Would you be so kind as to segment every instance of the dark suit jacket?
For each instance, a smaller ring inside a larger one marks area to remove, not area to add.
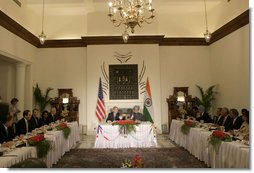
[[[243,122],[242,117],[238,116],[236,120],[235,121],[235,122],[232,123],[232,129],[238,129],[236,130],[240,129],[241,126]],[[233,121],[234,121],[234,120],[233,120]]]
[[[48,124],[56,121],[54,116],[50,113],[49,113],[47,118],[47,122]]]
[[[133,113],[133,120],[135,121],[136,120],[141,121],[145,121],[145,117],[142,115],[144,114],[142,114],[138,112],[139,113]]]
[[[224,117],[222,116],[220,118],[219,116],[219,120],[218,118],[216,125],[217,124],[220,126],[222,126],[224,119]]]
[[[23,117],[22,119],[18,121],[16,128],[17,135],[24,134],[24,136],[27,132],[26,129],[26,125],[25,120]],[[28,132],[31,132],[30,128],[28,128]],[[29,125],[29,122],[28,123]]]
[[[12,130],[10,129],[12,128],[7,128],[7,131],[6,130],[4,124],[0,123],[0,143],[11,141],[14,137],[14,134]],[[8,131],[8,134],[7,132]]]
[[[47,119],[43,119],[42,116],[39,120],[39,127],[46,125],[48,125],[48,123]]]
[[[53,116],[51,113],[49,113],[47,119],[47,123],[49,124],[56,121],[61,119],[61,116],[57,115],[57,114]]]
[[[218,116],[213,116],[212,123],[217,124],[217,122],[219,118]]]
[[[203,120],[205,124],[206,123],[212,122],[211,121],[211,119],[208,113],[206,112],[204,112],[202,116],[198,118],[197,117],[197,121],[199,121]]]
[[[33,115],[32,116],[30,122],[29,120],[29,125],[30,131],[34,130],[35,128],[39,128],[39,119]]]
[[[232,130],[233,123],[233,119],[229,116],[227,116],[224,124],[225,130],[226,132],[230,130]]]
[[[107,118],[106,121],[106,122],[110,120],[111,122],[120,120],[120,119],[119,116],[120,118],[120,113],[117,113],[115,117],[114,118],[114,113],[112,112],[110,113],[109,113]]]

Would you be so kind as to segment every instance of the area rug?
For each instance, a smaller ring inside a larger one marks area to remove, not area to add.
[[[64,155],[60,161],[53,167],[56,168],[120,168],[124,160],[128,159],[132,160],[136,154],[140,155],[144,161],[144,167],[147,168],[206,168],[206,165],[202,162],[198,160],[187,151],[185,149],[178,147],[172,148],[142,148],[120,149],[74,149]]]

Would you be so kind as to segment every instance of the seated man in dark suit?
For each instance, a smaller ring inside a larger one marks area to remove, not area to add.
[[[241,126],[243,122],[242,117],[238,116],[239,114],[239,112],[235,109],[231,109],[230,112],[230,116],[233,120],[232,125],[229,130],[234,130],[232,129],[236,130],[240,129]]]
[[[31,131],[37,128],[39,128],[39,111],[36,107],[34,110],[33,108],[33,113],[31,117],[31,120],[29,122],[29,127]]]
[[[222,116],[221,117],[221,112],[222,108],[217,108],[216,113],[213,117],[212,119],[212,123],[217,124]]]
[[[1,123],[0,121],[0,143],[9,142],[7,141],[12,141],[12,140],[15,136],[11,127],[12,127],[13,119],[14,118],[10,115],[7,115],[5,119],[5,121],[4,119]]]
[[[205,111],[205,107],[202,105],[201,104],[198,108],[200,116],[201,117],[199,117],[195,120],[199,121],[203,120],[205,122],[203,123],[207,123],[211,122],[211,119],[208,113],[206,112]]]
[[[57,122],[56,121],[61,119],[61,116],[57,115],[57,111],[55,107],[52,107],[50,113],[48,114],[47,121],[48,125],[49,124],[53,122]]]
[[[21,134],[25,135],[26,133],[31,132],[31,129],[29,127],[29,122],[31,118],[31,116],[32,116],[30,111],[29,110],[25,110],[23,113],[23,118],[18,121],[16,131],[17,131],[17,135],[21,135]]]
[[[220,126],[222,126],[223,122],[225,117],[221,115],[218,120],[216,124]]]
[[[141,115],[140,111],[139,113],[140,107],[136,105],[135,107],[134,105],[133,111],[133,115],[132,113],[131,119],[135,121],[145,121],[145,119],[143,115],[142,113]]]
[[[230,130],[232,127],[233,121],[234,120],[230,117],[228,107],[227,109],[226,107],[222,109],[222,114],[224,118],[222,125],[223,126],[224,126],[226,132]]]
[[[12,138],[14,138],[14,134],[10,127],[12,126],[13,121],[13,117],[9,115],[9,105],[4,103],[0,103],[0,147],[9,147],[13,146],[14,142],[13,144]]]
[[[112,110],[113,111],[109,113],[107,118],[106,121],[107,122],[112,122],[117,121],[121,119],[123,119],[123,117],[121,117],[120,113],[118,111],[118,107],[114,106]]]

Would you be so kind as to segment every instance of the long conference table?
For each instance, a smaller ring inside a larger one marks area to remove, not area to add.
[[[112,126],[111,124],[98,125],[97,129],[97,133],[95,143],[95,148],[144,148],[155,147],[157,146],[157,142],[156,133],[155,129],[151,123],[147,123],[145,122],[141,124],[139,124],[136,128],[136,132],[132,132],[129,134],[125,135],[120,133],[119,130],[119,126],[117,125]]]
[[[76,143],[80,141],[79,129],[78,124],[77,122],[70,122],[66,124],[70,127],[71,131],[70,135],[69,135],[68,139],[65,139],[63,134],[62,131],[47,131],[45,134],[45,138],[51,141],[52,143],[52,150],[50,150],[46,157],[42,159],[46,164],[48,168],[54,166],[52,165],[57,163],[62,156],[71,149],[76,146]],[[16,148],[0,157],[0,168],[8,168],[15,164],[25,160],[29,158],[36,158],[37,156],[36,148],[34,147],[24,147],[20,148]]]
[[[229,142],[221,142],[217,152],[214,148],[209,142],[209,138],[212,132],[202,128],[191,128],[188,135],[184,135],[181,131],[181,127],[184,122],[179,120],[172,120],[169,137],[170,139],[187,150],[193,155],[201,161],[204,161],[207,166],[213,168],[250,168],[250,146],[244,144],[240,142],[235,141]]]

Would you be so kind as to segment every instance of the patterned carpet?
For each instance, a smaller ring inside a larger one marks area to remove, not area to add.
[[[120,168],[122,164],[121,164],[126,158],[131,160],[137,153],[141,156],[144,161],[144,167],[147,168],[206,168],[206,165],[202,162],[198,160],[187,151],[182,148],[178,147],[172,148],[144,148],[122,149],[74,149],[64,155],[62,159],[53,167],[56,168]]]

